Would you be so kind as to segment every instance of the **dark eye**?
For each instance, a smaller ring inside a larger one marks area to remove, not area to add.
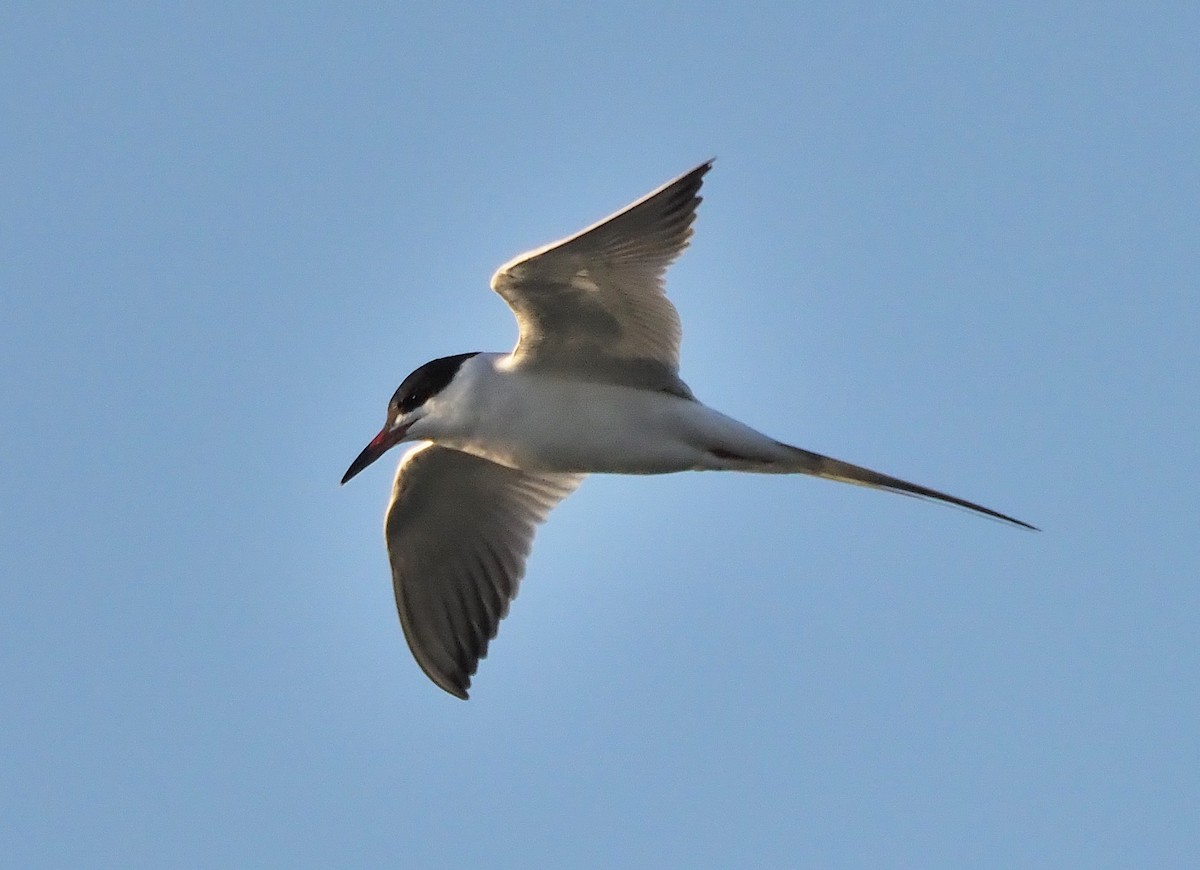
[[[393,398],[391,407],[393,413],[407,412],[421,405],[428,399],[429,395],[428,391],[423,389],[418,389],[406,393],[402,395],[398,394]]]

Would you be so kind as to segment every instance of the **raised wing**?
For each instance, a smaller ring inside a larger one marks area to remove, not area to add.
[[[490,284],[515,312],[521,335],[512,356],[518,367],[533,368],[544,367],[606,381],[688,392],[677,377],[681,331],[678,313],[664,293],[664,272],[688,244],[700,199],[698,192],[711,160],[657,189],[621,211],[568,238],[526,253],[499,268]]]
[[[527,473],[458,451],[427,443],[410,450],[399,465],[385,522],[385,535],[393,576],[396,603],[407,642],[420,667],[439,687],[466,700],[471,679],[516,594],[537,526],[555,505],[575,489],[584,475]]]

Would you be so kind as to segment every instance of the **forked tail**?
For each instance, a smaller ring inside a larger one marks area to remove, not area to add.
[[[788,472],[803,473],[831,480],[899,493],[905,495],[939,501],[953,505],[1018,526],[1039,532],[1037,527],[1015,518],[972,502],[954,496],[830,457],[777,442],[786,451],[789,458],[784,464]]]
[[[742,423],[710,409],[697,402],[689,402],[682,405],[694,414],[688,421],[687,440],[697,448],[699,460],[693,467],[697,469],[724,470],[776,474],[806,474],[837,481],[938,501],[960,507],[1010,524],[1037,531],[1035,526],[978,504],[926,487],[859,466],[780,442]]]

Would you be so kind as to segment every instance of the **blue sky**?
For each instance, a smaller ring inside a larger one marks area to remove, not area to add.
[[[589,4],[508,3],[486,11],[422,4],[7,5],[0,13],[0,461],[0,844],[14,866],[979,867],[1194,866],[1200,848],[1198,447],[1200,284],[1200,14],[1194,4]],[[669,275],[685,328],[683,375],[703,400],[779,438],[976,500],[1044,527],[1034,535],[938,506],[808,479],[716,475],[589,479],[543,527],[519,597],[465,704],[434,688],[409,657],[396,617],[380,532],[392,462],[337,487],[402,377],[432,356],[512,346],[516,327],[486,279],[508,257],[582,227],[713,154],[694,245]]]

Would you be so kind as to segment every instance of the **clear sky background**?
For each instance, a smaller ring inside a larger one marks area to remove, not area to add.
[[[1200,65],[1197,4],[476,4],[5,4],[0,19],[0,843],[9,866],[786,867],[1186,867],[1200,862],[1200,461]],[[408,371],[436,355],[512,347],[515,323],[486,280],[510,256],[578,229],[714,154],[693,246],[669,275],[685,327],[683,375],[703,400],[779,438],[967,497],[1044,527],[1034,535],[940,506],[810,479],[717,475],[589,479],[540,533],[521,593],[465,704],[433,687],[410,658],[395,615],[381,529],[394,461],[383,461],[342,490],[338,478],[382,421],[387,398]]]

